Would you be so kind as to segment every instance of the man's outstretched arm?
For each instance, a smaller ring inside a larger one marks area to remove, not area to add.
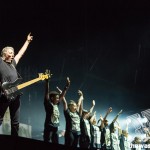
[[[21,49],[19,50],[18,54],[16,54],[15,58],[14,58],[16,62],[16,65],[18,63],[20,59],[23,55],[28,47],[29,43],[33,40],[33,36],[31,36],[31,33],[29,33],[25,42]]]

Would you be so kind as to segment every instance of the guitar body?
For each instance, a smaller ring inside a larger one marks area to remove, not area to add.
[[[22,78],[19,78],[13,82],[4,82],[1,87],[2,91],[2,95],[6,97],[8,101],[9,100],[10,101],[15,100],[16,97],[20,95],[22,95],[21,91],[20,93],[20,89],[21,89],[32,84],[37,82],[41,80],[44,80],[50,78],[50,74],[49,74],[50,72],[47,73],[47,71],[45,74],[41,73],[39,73],[39,77],[34,79],[21,84],[20,83],[22,80]]]
[[[10,82],[4,82],[2,85],[2,91],[5,96],[8,100],[14,100],[17,96],[21,95],[21,93],[18,89],[17,86],[22,80],[22,78],[19,78],[13,82],[9,83]]]

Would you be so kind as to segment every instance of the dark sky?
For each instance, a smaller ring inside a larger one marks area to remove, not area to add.
[[[19,0],[21,1],[6,1],[0,4],[1,9],[0,10],[0,48],[9,45],[14,47],[17,52],[25,40],[28,33],[31,32],[34,38],[18,67],[25,81],[36,78],[38,72],[43,72],[48,68],[50,69],[53,75],[51,79],[51,86],[53,89],[57,85],[63,88],[67,76],[69,76],[71,81],[71,86],[68,92],[67,99],[77,99],[77,90],[80,89],[84,92],[85,98],[85,107],[90,108],[92,98],[96,100],[96,109],[101,109],[101,113],[105,112],[106,109],[111,106],[116,110],[116,112],[122,109],[128,114],[149,108],[150,73],[149,69],[150,59],[150,6],[148,0],[137,1],[133,2],[120,0],[116,1],[89,1],[85,0],[75,1],[67,0],[69,1],[37,1],[39,0],[29,1]],[[42,99],[43,100],[44,85],[42,81],[25,89],[22,103],[22,115],[26,109],[30,105],[33,116],[37,113],[45,115],[44,114]],[[31,101],[29,100],[29,96],[31,96]],[[42,108],[41,112],[37,111]]]

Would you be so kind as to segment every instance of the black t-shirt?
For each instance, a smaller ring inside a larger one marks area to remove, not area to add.
[[[45,126],[58,127],[59,125],[59,114],[60,116],[59,111],[59,103],[56,105],[53,104],[50,100],[44,99],[44,103],[46,114],[45,122]]]
[[[16,63],[14,59],[12,62],[13,63],[8,63],[2,60],[1,56],[0,58],[0,81],[1,83],[6,82],[13,82],[18,78],[18,74],[15,68],[16,67]]]
[[[80,132],[80,117],[78,112],[76,112],[72,113],[69,109],[65,110],[64,109],[64,114],[66,122],[66,132],[69,132],[67,131],[71,132],[70,131],[75,132],[81,133]]]

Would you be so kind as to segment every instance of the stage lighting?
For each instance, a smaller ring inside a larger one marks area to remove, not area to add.
[[[131,119],[129,118],[126,119],[127,124],[130,124],[131,123]]]
[[[148,119],[144,116],[142,119],[142,123],[147,123],[148,121]]]

